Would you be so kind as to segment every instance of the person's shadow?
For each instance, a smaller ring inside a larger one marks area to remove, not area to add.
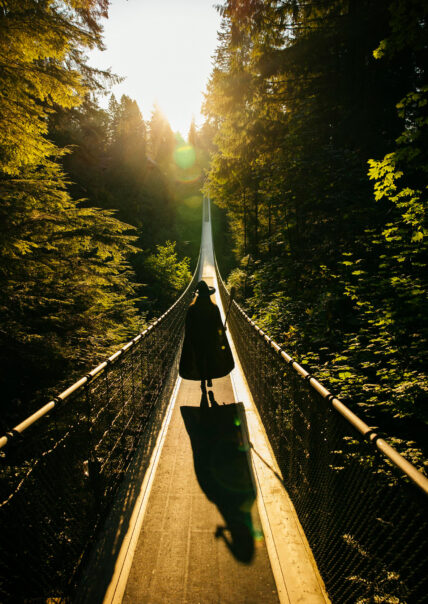
[[[244,407],[242,403],[220,405],[214,400],[214,395],[210,390],[208,394],[211,405],[209,407],[207,393],[202,393],[201,407],[189,406],[182,406],[181,411],[185,426],[190,437],[193,452],[195,472],[200,486],[209,500],[215,504],[224,518],[225,525],[216,527],[215,537],[223,539],[229,549],[239,561],[250,564],[254,554],[254,538],[259,532],[253,527],[252,509],[256,496],[254,482],[247,455],[248,443]]]

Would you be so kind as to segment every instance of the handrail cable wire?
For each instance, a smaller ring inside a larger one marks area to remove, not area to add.
[[[187,289],[159,319],[92,370],[0,438],[0,519],[3,539],[0,545],[0,601],[71,600],[91,545],[100,530],[137,448],[144,453],[142,464],[148,463],[176,377],[185,317],[199,274],[201,252],[196,270]],[[300,365],[249,318],[242,308],[233,300],[228,321],[243,369],[281,472],[281,480],[293,502],[332,602],[347,604],[378,602],[401,604],[428,602],[428,557],[425,546],[428,539],[427,479],[369,426]],[[220,293],[225,308],[230,296],[215,262]]]
[[[340,400],[336,397],[287,353],[273,340],[250,318],[236,301],[232,299],[232,304],[235,304],[237,309],[245,319],[254,329],[258,333],[259,337],[264,339],[272,349],[282,357],[286,363],[290,365],[296,373],[308,382],[312,388],[316,391],[325,399],[356,429],[365,437],[372,441],[379,450],[417,486],[428,496],[428,478],[413,465],[404,458],[395,448],[390,445]],[[227,289],[218,270],[216,265],[218,276],[222,282],[222,287]]]
[[[115,362],[121,355],[125,353],[150,331],[166,318],[169,313],[177,306],[191,287],[199,270],[199,260],[190,284],[176,301],[163,314],[140,333],[92,370],[69,387],[48,403],[29,416],[0,438],[0,449],[7,445],[8,442],[19,434],[20,435],[27,429],[53,409],[58,404],[63,402],[104,370],[108,364]]]
[[[250,390],[264,426],[281,472],[281,482],[292,500],[332,602],[347,604],[379,602],[401,604],[428,602],[428,522],[427,505],[428,479],[402,456],[341,401],[333,395],[251,320],[234,299],[231,305],[228,323]],[[224,307],[228,306],[229,294],[216,263],[217,279]]]
[[[194,287],[199,275],[200,253],[197,266],[189,285],[175,303],[157,320],[84,376],[0,438],[0,524],[2,528],[0,547],[0,602],[33,601],[72,601],[92,545],[100,533],[124,476],[132,483],[132,460],[137,449],[141,458],[140,472],[147,468],[178,373],[178,357],[184,330],[185,313],[194,295]],[[135,494],[135,489],[130,491],[128,505]]]

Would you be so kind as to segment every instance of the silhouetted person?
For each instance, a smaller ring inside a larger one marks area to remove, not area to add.
[[[215,292],[215,288],[209,286],[203,280],[198,283],[196,290],[196,295],[187,312],[185,326],[185,334],[179,368],[179,373],[182,378],[201,381],[202,392],[206,392],[206,385],[212,386],[212,379],[223,377],[229,373],[234,367],[234,362],[218,307],[211,301],[210,296]]]

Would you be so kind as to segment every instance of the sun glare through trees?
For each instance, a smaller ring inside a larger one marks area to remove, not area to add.
[[[306,0],[227,0],[215,9],[210,1],[152,2],[92,0],[26,1],[6,0],[0,4],[0,78],[1,308],[0,355],[5,429],[66,382],[84,372],[166,309],[183,287],[198,259],[202,190],[212,198],[217,257],[247,312],[272,336],[372,422],[394,436],[396,447],[423,469],[427,437],[427,225],[426,220],[427,128],[427,3],[422,0]]]

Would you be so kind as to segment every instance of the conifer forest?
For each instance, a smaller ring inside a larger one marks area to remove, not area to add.
[[[237,301],[258,325],[348,405],[389,438],[389,442],[422,471],[428,442],[427,266],[428,252],[427,199],[428,163],[428,3],[424,0],[225,0],[215,8],[223,18],[203,108],[205,123],[201,128],[192,123],[186,140],[174,132],[158,106],[144,117],[136,101],[126,94],[117,99],[110,89],[122,76],[90,67],[85,53],[103,45],[102,20],[108,16],[109,0],[0,0],[0,367],[2,387],[1,429],[9,428],[126,342],[169,306],[189,282],[198,257],[203,193],[212,199],[216,254],[222,275],[237,291]]]

